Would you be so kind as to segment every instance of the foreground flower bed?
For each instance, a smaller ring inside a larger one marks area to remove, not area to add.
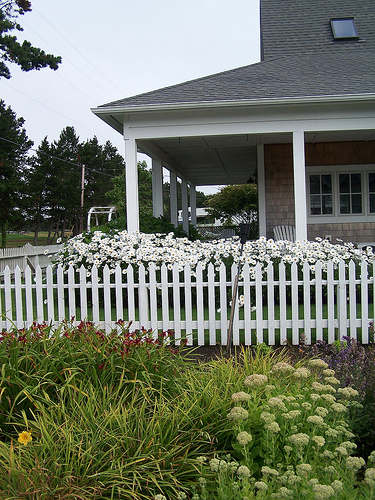
[[[164,262],[170,269],[177,263],[181,272],[187,263],[194,268],[200,262],[204,269],[210,261],[217,267],[223,262],[233,262],[237,263],[240,258],[241,245],[237,237],[230,239],[208,242],[198,241],[191,241],[187,238],[175,238],[173,233],[166,235],[158,234],[130,233],[126,231],[117,231],[110,234],[97,231],[91,234],[81,234],[70,239],[56,259],[56,264],[62,265],[65,270],[70,266],[79,267],[83,264],[89,271],[94,265],[99,268],[108,265],[112,270],[119,264],[125,271],[128,265],[136,266],[143,264],[147,268],[151,263],[159,268]],[[368,247],[364,252],[358,249],[351,243],[345,243],[331,244],[328,240],[304,241],[294,243],[270,240],[263,237],[255,241],[249,241],[244,245],[242,262],[254,268],[258,263],[264,268],[270,261],[302,264],[307,262],[313,271],[316,261],[322,261],[324,270],[330,260],[337,266],[340,260],[348,261],[352,259],[357,263],[362,261],[373,262],[374,258],[372,247]]]
[[[375,482],[375,451],[369,456],[368,467],[364,470],[361,485],[357,480],[358,471],[366,465],[363,457],[353,456],[357,447],[354,442],[355,434],[351,431],[349,413],[355,414],[359,405],[355,400],[359,392],[350,387],[340,388],[334,373],[322,359],[312,359],[304,366],[295,367],[285,362],[275,363],[267,374],[256,373],[245,378],[243,385],[245,390],[232,394],[233,407],[227,416],[233,427],[233,456],[218,456],[212,459],[201,457],[203,478],[194,499],[219,498],[255,498],[288,498],[357,498],[362,497],[373,498]],[[355,484],[358,491],[353,490]]]
[[[375,453],[358,454],[356,430],[366,396],[357,390],[361,380],[352,378],[350,386],[342,386],[334,371],[321,359],[304,360],[292,364],[285,350],[276,352],[264,345],[242,351],[230,359],[223,357],[204,363],[193,362],[194,354],[173,345],[173,331],[156,336],[146,331],[135,332],[121,322],[108,336],[89,322],[76,326],[64,321],[56,331],[45,324],[34,324],[30,330],[3,332],[0,341],[1,384],[0,389],[0,499],[14,500],[24,498],[36,500],[72,499],[132,499],[179,500],[275,498],[342,499],[375,498]]]

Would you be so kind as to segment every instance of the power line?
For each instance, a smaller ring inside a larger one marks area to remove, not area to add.
[[[79,164],[50,154],[40,150],[38,150],[34,148],[29,148],[30,150],[46,156],[52,159],[55,159],[63,162],[77,167],[82,168],[82,164]],[[85,166],[85,169],[91,171],[95,173],[101,174],[109,177],[114,178],[115,176],[106,173],[89,167]],[[22,146],[18,143],[0,136],[0,139],[18,146],[20,147]]]
[[[78,122],[77,121],[70,118],[56,110],[38,100],[14,87],[8,83],[2,81],[2,83],[6,85],[12,89],[18,92],[28,98],[43,106],[51,111],[52,111],[58,114],[67,120],[68,120],[88,130],[95,135],[97,135],[97,133],[93,130]]]
[[[119,92],[122,93],[122,92],[112,81],[108,79],[106,75],[93,65],[90,60],[85,57],[64,35],[59,32],[47,19],[34,8],[33,7],[33,11],[37,12],[39,16],[57,32],[74,50],[85,60],[104,78]]]
[[[101,90],[113,99],[115,97],[102,87],[85,73],[69,59],[65,56],[60,51],[55,48],[45,39],[41,35],[22,20],[22,24],[37,35],[42,41],[50,46],[54,52],[59,53],[63,56],[63,60],[68,62],[78,71],[88,79]],[[91,100],[94,100],[88,96],[82,91],[69,82],[64,78],[57,72],[58,75],[65,80],[71,85]],[[47,20],[45,21],[61,36],[66,40]],[[43,17],[40,13],[36,11],[39,15],[39,16]],[[68,40],[67,39],[68,43],[70,43]]]

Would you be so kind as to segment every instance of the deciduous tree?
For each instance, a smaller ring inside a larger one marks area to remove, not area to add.
[[[257,186],[254,184],[244,184],[242,185],[229,185],[224,187],[217,193],[207,197],[206,204],[210,215],[218,219],[222,219],[226,225],[238,226],[243,223],[251,224],[251,237],[257,237],[258,232],[257,225]]]

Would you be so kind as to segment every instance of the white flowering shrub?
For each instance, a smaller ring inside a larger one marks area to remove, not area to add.
[[[227,417],[232,433],[232,455],[223,457],[217,456],[208,463],[202,460],[200,464],[204,481],[194,492],[196,499],[225,498],[229,500],[251,498],[264,499],[275,498],[340,499],[375,498],[375,484],[374,453],[369,457],[367,469],[360,482],[356,472],[365,466],[364,459],[356,455],[356,446],[350,424],[350,416],[360,405],[356,401],[358,391],[338,388],[334,370],[328,369],[324,361],[314,359],[294,367],[286,362],[278,362],[266,373],[254,373],[244,379],[243,390],[232,395],[233,406]]]
[[[129,233],[125,231],[115,231],[111,234],[98,231],[91,233],[82,233],[68,240],[64,247],[57,256],[55,261],[56,265],[62,265],[65,270],[70,266],[79,267],[83,264],[89,271],[94,265],[100,269],[106,265],[113,270],[118,264],[125,270],[129,265],[138,266],[142,263],[147,269],[150,264],[154,264],[158,268],[164,263],[170,270],[176,262],[181,272],[187,263],[194,269],[200,262],[204,269],[210,261],[217,267],[222,263],[239,262],[241,250],[241,245],[238,237],[207,242],[197,240],[192,242],[187,238],[175,238],[172,232],[166,235],[160,234]],[[308,263],[313,272],[316,262],[321,261],[323,265],[323,270],[327,270],[327,264],[330,260],[336,267],[341,260],[348,262],[352,260],[357,263],[362,261],[373,262],[374,258],[372,247],[368,247],[365,251],[358,250],[352,243],[332,244],[328,240],[304,241],[298,242],[276,241],[262,237],[255,241],[249,241],[245,243],[241,259],[243,264],[247,263],[253,274],[258,263],[264,270],[269,262],[290,264],[295,263],[299,264]]]

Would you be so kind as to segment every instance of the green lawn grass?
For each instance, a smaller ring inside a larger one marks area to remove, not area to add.
[[[6,248],[21,247],[28,243],[34,245],[34,232],[21,232],[19,233],[8,233],[7,235]],[[47,244],[48,231],[41,231],[38,235],[37,246],[42,246]]]

